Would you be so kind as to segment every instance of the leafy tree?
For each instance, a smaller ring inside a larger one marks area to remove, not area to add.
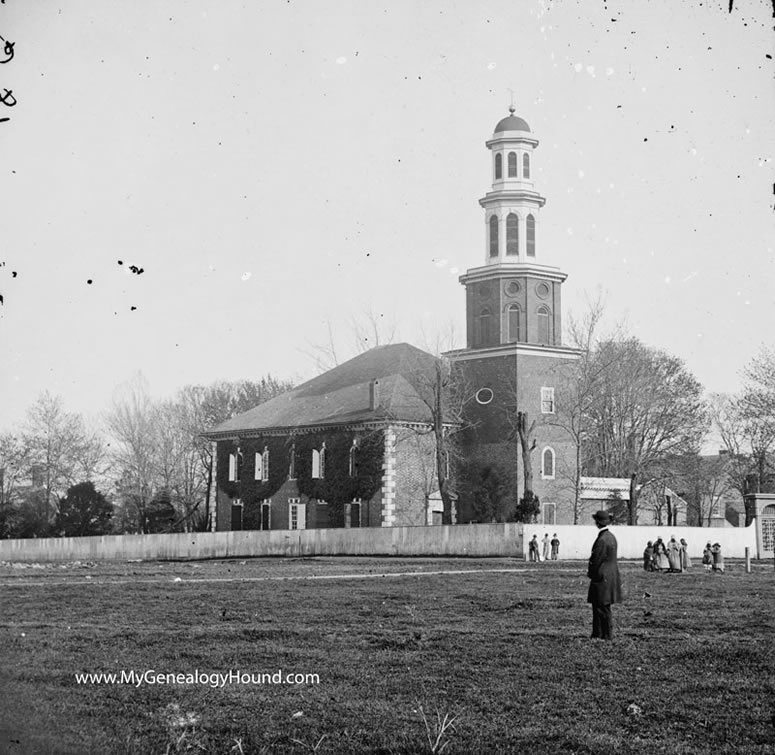
[[[516,521],[526,523],[532,523],[536,522],[540,513],[540,499],[534,494],[532,490],[526,490],[525,494],[521,497],[517,505],[515,516]]]
[[[69,487],[65,497],[60,500],[57,518],[57,530],[65,537],[100,535],[108,533],[111,528],[111,520],[113,513],[113,507],[95,487],[93,482],[89,481]]]
[[[516,486],[516,475],[504,464],[495,459],[473,458],[463,465],[461,472],[461,496],[470,501],[473,512],[479,522],[505,522],[513,515]]]

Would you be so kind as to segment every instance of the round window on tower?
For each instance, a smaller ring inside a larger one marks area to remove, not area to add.
[[[478,390],[475,396],[477,402],[482,405],[486,405],[490,403],[493,399],[494,395],[493,391],[489,388],[485,387]]]
[[[505,291],[507,295],[511,296],[515,296],[520,293],[521,288],[519,282],[516,280],[511,280],[506,283],[505,287]]]
[[[536,289],[536,293],[540,298],[544,299],[548,297],[550,290],[547,284],[542,282],[542,283],[537,284]]]

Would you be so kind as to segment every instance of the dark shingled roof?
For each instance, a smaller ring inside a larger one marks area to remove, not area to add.
[[[207,432],[207,436],[236,433],[267,429],[356,423],[387,419],[399,421],[427,423],[431,421],[431,412],[422,397],[430,397],[434,371],[435,357],[406,343],[374,348],[273,399],[218,425]],[[370,405],[370,385],[373,380],[378,380],[378,404],[373,410]]]

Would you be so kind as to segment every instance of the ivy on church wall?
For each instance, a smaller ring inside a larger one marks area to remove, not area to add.
[[[352,431],[333,430],[296,437],[296,469],[298,489],[302,495],[327,502],[330,508],[331,525],[341,526],[344,515],[344,505],[358,498],[368,502],[381,487],[384,450],[384,433],[380,430],[365,433]],[[320,479],[312,478],[312,450],[319,450],[325,441],[325,462],[324,477]],[[353,445],[353,440],[357,440],[356,452],[357,474],[350,476],[350,451]]]
[[[219,488],[232,499],[241,499],[243,503],[243,528],[248,529],[258,529],[260,520],[260,506],[261,502],[272,497],[281,487],[288,478],[288,464],[290,448],[290,438],[281,436],[260,436],[253,438],[242,439],[238,442],[231,441],[218,443],[218,466]],[[265,481],[255,479],[255,453],[262,454],[265,448],[269,451],[269,479]],[[238,448],[241,453],[240,481],[228,481],[229,453],[235,453]]]
[[[382,430],[358,431],[332,430],[282,436],[268,435],[218,443],[218,487],[228,498],[241,500],[243,504],[243,529],[260,529],[261,503],[275,495],[289,478],[290,453],[294,449],[296,486],[300,495],[328,502],[330,526],[343,526],[344,504],[358,498],[368,502],[381,487],[384,450],[384,434]],[[269,480],[255,480],[255,455],[263,453],[265,447],[269,452]],[[320,449],[325,442],[325,466],[323,479],[312,479],[312,451]],[[239,449],[241,454],[240,481],[228,481],[229,455]],[[353,440],[357,440],[356,453],[356,475],[350,475],[350,451],[353,446]]]

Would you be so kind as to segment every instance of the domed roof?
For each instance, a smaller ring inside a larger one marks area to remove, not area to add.
[[[526,121],[521,118],[514,115],[514,109],[513,106],[510,110],[510,115],[498,122],[493,133],[497,133],[507,131],[523,131],[530,132],[530,128]]]

